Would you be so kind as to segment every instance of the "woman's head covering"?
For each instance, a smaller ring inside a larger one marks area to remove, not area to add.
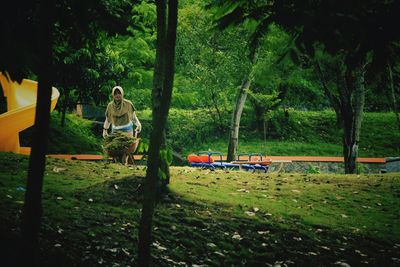
[[[124,95],[124,91],[122,87],[120,86],[116,86],[114,87],[113,87],[112,91],[112,95],[114,95],[116,90],[119,90],[122,96],[123,99]]]
[[[108,104],[106,112],[107,120],[116,126],[124,125],[132,121],[133,115],[133,114],[135,110],[131,101],[124,99],[124,91],[122,87],[120,86],[115,86],[112,90],[112,94],[114,97],[115,90],[119,90],[122,96],[121,102],[114,99]]]

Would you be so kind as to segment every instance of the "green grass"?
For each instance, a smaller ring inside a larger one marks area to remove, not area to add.
[[[94,126],[91,121],[79,117],[73,114],[67,114],[66,116],[65,127],[60,127],[61,115],[57,112],[51,112],[51,122],[49,135],[48,150],[49,154],[102,154],[101,139],[101,132],[102,127],[95,132],[94,130]],[[32,127],[31,127],[21,133],[21,146],[31,146],[32,138]]]
[[[171,192],[157,204],[154,225],[154,237],[152,251],[154,266],[190,266],[194,265],[217,266],[262,266],[268,264],[285,264],[289,266],[329,266],[343,261],[353,266],[371,265],[376,266],[399,266],[400,259],[400,174],[355,175],[299,174],[270,174],[200,170],[188,167],[173,167],[171,171]],[[56,262],[61,266],[135,266],[137,259],[138,229],[142,196],[142,186],[145,173],[144,166],[130,168],[117,164],[48,159],[44,178],[43,199],[44,212],[40,243],[43,266],[50,266]],[[24,195],[20,188],[25,186],[28,161],[26,157],[0,152],[0,248],[2,259],[14,254],[13,243],[19,235],[19,221]]]
[[[279,156],[283,155],[292,156],[342,156],[341,146],[333,144],[319,143],[308,143],[292,141],[285,141],[269,140],[265,142],[255,139],[247,140],[239,139],[238,153],[261,153],[264,155]],[[213,142],[206,142],[184,150],[187,154],[199,151],[220,151],[223,155],[227,153],[227,140],[217,140]]]

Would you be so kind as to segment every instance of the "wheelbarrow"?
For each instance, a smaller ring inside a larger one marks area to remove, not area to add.
[[[137,139],[130,146],[125,149],[113,150],[112,151],[108,150],[107,152],[110,157],[112,157],[113,160],[116,164],[116,162],[120,162],[127,166],[130,162],[130,164],[134,165],[134,158],[133,156],[135,152],[136,151],[140,141],[140,138],[136,137],[138,136],[138,132],[134,130],[134,137]]]

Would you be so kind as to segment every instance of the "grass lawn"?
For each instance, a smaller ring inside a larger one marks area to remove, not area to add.
[[[400,174],[355,175],[299,174],[270,174],[200,170],[188,167],[172,167],[171,192],[157,204],[154,225],[154,240],[152,250],[155,266],[269,266],[279,264],[283,266],[378,266],[400,266]],[[41,235],[41,260],[44,266],[135,266],[137,259],[138,228],[145,171],[143,166],[130,168],[117,164],[48,159],[43,190],[43,203],[44,211]],[[2,260],[12,259],[15,255],[16,241],[19,235],[19,222],[24,196],[28,158],[8,153],[0,153],[0,248]]]

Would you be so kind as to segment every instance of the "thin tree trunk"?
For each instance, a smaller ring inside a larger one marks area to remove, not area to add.
[[[245,103],[247,96],[247,91],[251,84],[251,79],[249,76],[248,78],[242,85],[239,90],[235,108],[232,115],[230,131],[228,149],[227,157],[227,161],[231,161],[235,160],[235,159],[237,152],[239,132],[240,122],[242,113]]]
[[[238,93],[235,107],[232,114],[230,129],[228,149],[227,156],[227,161],[231,161],[235,160],[236,154],[237,154],[238,142],[240,122],[242,113],[245,103],[247,96],[247,91],[250,87],[251,83],[253,79],[253,71],[254,65],[257,59],[257,53],[255,52],[251,61],[252,66],[250,71],[245,81],[241,86]]]
[[[61,127],[63,128],[65,125],[65,119],[68,106],[69,98],[69,94],[70,90],[68,89],[64,89],[64,100],[62,108],[61,121]]]
[[[165,54],[165,66],[163,70],[164,75],[162,93],[160,98],[153,103],[153,129],[151,135],[149,149],[149,153],[144,190],[144,198],[139,233],[139,259],[138,266],[149,266],[151,258],[150,252],[152,225],[155,206],[157,187],[160,180],[158,174],[160,163],[160,151],[162,140],[160,137],[165,129],[169,109],[171,100],[173,83],[176,36],[177,22],[178,0],[168,0],[168,24],[165,42],[165,46],[158,39],[157,44],[157,52],[162,52],[161,56]],[[157,30],[158,38],[165,33],[165,19],[166,9],[164,0],[156,0],[157,10]],[[165,47],[165,53],[158,50]]]
[[[389,82],[390,92],[392,103],[392,107],[394,114],[395,112],[396,119],[398,126],[400,132],[400,113],[396,95],[393,78],[392,68],[389,62],[387,64],[388,75],[389,77]]]
[[[325,77],[324,77],[320,63],[317,60],[315,63],[315,67],[317,72],[317,76],[318,76],[325,94],[328,98],[331,105],[335,111],[336,115],[336,123],[338,127],[342,127],[341,119],[342,121],[341,108],[341,104],[339,100],[331,91],[327,84]]]
[[[38,237],[41,225],[42,211],[42,205],[41,198],[43,182],[43,176],[45,168],[45,158],[47,147],[50,119],[50,108],[52,88],[52,29],[54,9],[54,0],[46,0],[40,2],[39,9],[39,34],[38,34],[40,58],[40,66],[38,76],[38,92],[35,122],[31,155],[29,159],[29,166],[24,205],[23,207],[21,224],[22,242],[21,255],[19,259],[24,266],[37,266],[38,241]]]
[[[160,167],[162,172],[165,174],[165,180],[164,178],[161,184],[161,192],[164,193],[166,192],[167,188],[167,186],[170,182],[170,171],[168,162],[167,162],[164,160],[163,160]],[[166,132],[166,131],[165,128],[162,134],[162,140],[161,149],[163,150],[167,150],[168,148],[167,143]]]

